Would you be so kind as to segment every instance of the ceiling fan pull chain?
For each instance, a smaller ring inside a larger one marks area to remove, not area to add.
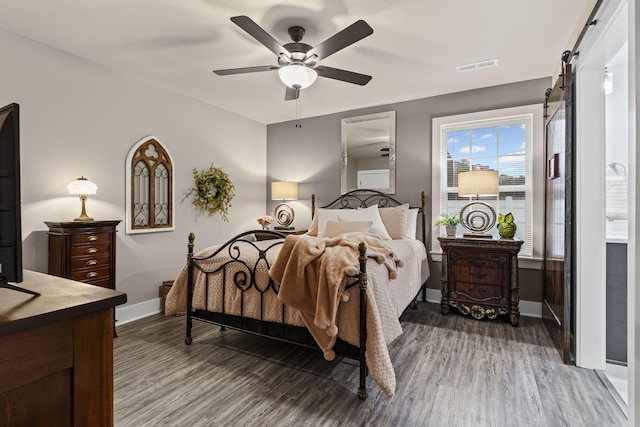
[[[296,102],[296,122],[297,122],[295,126],[296,128],[300,128],[303,126],[300,124],[301,112],[301,101],[300,97],[297,97]]]

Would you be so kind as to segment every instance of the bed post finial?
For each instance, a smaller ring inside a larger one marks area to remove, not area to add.
[[[313,220],[315,213],[315,195],[316,194],[312,193],[311,198],[311,219]]]
[[[191,266],[191,258],[193,254],[194,242],[195,238],[195,234],[193,232],[188,235],[188,241],[189,241],[188,245],[187,264]]]

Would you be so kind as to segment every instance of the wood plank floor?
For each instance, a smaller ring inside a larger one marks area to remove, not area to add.
[[[115,426],[474,426],[625,426],[627,419],[595,372],[563,364],[539,319],[522,317],[517,329],[505,321],[479,321],[453,313],[443,317],[437,304],[419,303],[417,310],[408,309],[402,317],[404,334],[389,346],[397,378],[396,396],[388,398],[372,380],[368,380],[369,397],[364,403],[356,397],[358,379],[356,362],[344,358],[327,363],[319,352],[231,330],[221,331],[214,325],[194,322],[193,345],[184,345],[185,317],[152,316],[118,327],[118,338],[114,340],[115,386]]]

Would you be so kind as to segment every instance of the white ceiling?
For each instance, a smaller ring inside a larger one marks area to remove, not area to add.
[[[321,61],[322,65],[373,75],[372,81],[364,87],[322,77],[300,94],[301,117],[307,117],[550,76],[558,66],[562,52],[570,47],[568,41],[587,0],[280,0],[14,0],[1,0],[0,5],[0,28],[7,30],[149,81],[266,124],[296,119],[296,101],[284,101],[284,88],[275,71],[217,77],[211,70],[277,64],[275,55],[248,35],[228,19],[234,15],[248,15],[283,45],[290,42],[286,29],[293,24],[307,28],[304,42],[314,46],[359,19],[363,19],[375,30],[372,35]],[[499,57],[499,66],[465,73],[456,73],[455,66]]]

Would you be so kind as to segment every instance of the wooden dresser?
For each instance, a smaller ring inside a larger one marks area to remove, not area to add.
[[[115,281],[116,227],[121,221],[116,219],[109,221],[98,221],[44,222],[49,228],[49,274],[67,278],[115,290]]]
[[[24,281],[17,286],[41,293],[38,297],[7,289],[0,289],[0,409],[0,426],[113,426],[113,308],[126,302],[126,294],[116,291],[30,271],[24,271]]]
[[[520,314],[519,310],[518,253],[523,242],[519,240],[505,239],[438,237],[443,252],[442,259],[442,289],[441,312],[446,315],[451,307],[457,308],[461,313],[479,319],[486,317],[492,319],[500,315],[507,314],[513,327],[518,325]]]

